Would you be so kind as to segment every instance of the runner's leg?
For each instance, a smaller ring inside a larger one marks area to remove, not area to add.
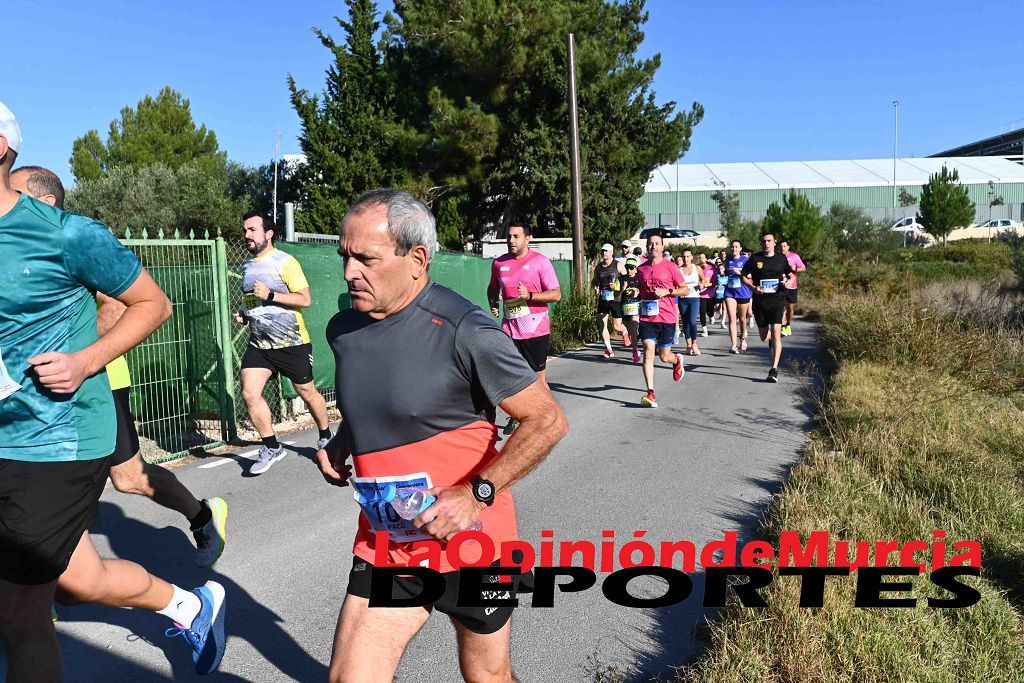
[[[116,489],[120,492],[145,496],[163,507],[177,511],[189,520],[194,519],[202,510],[201,502],[184,486],[172,472],[163,467],[145,462],[138,452],[129,460],[121,464],[111,467],[109,476]]]
[[[0,641],[6,651],[8,683],[59,683],[62,679],[62,662],[55,628],[50,616],[56,580],[39,585],[20,585],[0,579]]]
[[[728,321],[731,344],[732,348],[737,346],[737,310],[738,306],[736,300],[731,298],[726,298],[725,301],[726,309],[728,317]]]
[[[368,608],[369,599],[347,594],[339,614],[329,671],[329,683],[391,683],[401,657],[411,639],[427,621],[431,612],[421,608],[394,608],[382,607]]]
[[[607,323],[608,323],[608,313],[599,313],[598,317],[601,327],[601,338],[606,349],[611,349],[611,341]]]
[[[243,398],[247,406],[249,417],[261,438],[274,436],[272,414],[270,409],[263,397],[263,391],[267,382],[272,375],[272,371],[265,368],[244,368],[241,372]]]
[[[303,384],[294,384],[296,390],[308,408],[318,428],[322,430],[328,428],[328,419],[326,402],[323,396],[317,389],[314,382],[310,382]]]
[[[748,319],[750,315],[750,302],[736,305],[737,313],[737,318],[739,325],[737,332],[740,342],[747,339],[748,333]]]
[[[643,372],[647,390],[654,391],[654,363],[656,350],[655,349],[655,340],[646,338],[643,342]]]
[[[67,569],[57,581],[57,601],[63,604],[98,603],[119,607],[130,607],[159,611],[168,606],[174,593],[174,587],[165,581],[150,574],[138,564],[120,559],[100,559],[87,531],[82,537],[72,556]]]
[[[489,634],[479,634],[471,630],[455,619],[451,619],[456,631],[458,645],[460,669],[465,680],[475,683],[509,683],[517,680],[512,673],[510,646],[511,619],[500,630]]]
[[[772,346],[773,354],[772,367],[777,368],[780,362],[782,349],[781,334],[781,325],[777,324],[771,324],[769,330],[769,334],[772,340]]]

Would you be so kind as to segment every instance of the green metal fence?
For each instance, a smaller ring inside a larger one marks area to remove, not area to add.
[[[223,239],[183,238],[177,234],[168,239],[162,233],[151,239],[145,231],[136,239],[129,230],[122,243],[133,251],[172,302],[172,317],[145,341],[126,355],[132,378],[131,404],[140,436],[142,455],[152,463],[170,459],[190,450],[222,444],[235,436],[234,407],[236,392],[231,379],[233,361],[228,342],[228,314],[224,249]]]

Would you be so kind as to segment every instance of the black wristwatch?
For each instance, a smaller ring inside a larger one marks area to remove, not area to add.
[[[491,481],[484,479],[478,475],[474,475],[471,479],[471,484],[474,497],[479,501],[489,506],[494,503],[495,487]]]
[[[275,292],[274,291],[270,291],[264,302],[265,305],[274,301]]]

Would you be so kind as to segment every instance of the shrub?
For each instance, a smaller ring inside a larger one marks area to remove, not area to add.
[[[600,336],[600,329],[597,317],[597,297],[589,291],[585,293],[573,293],[568,299],[564,299],[556,305],[551,317],[551,339],[550,352],[556,355],[595,340]]]

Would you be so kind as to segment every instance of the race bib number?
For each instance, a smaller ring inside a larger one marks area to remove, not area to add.
[[[528,316],[530,313],[529,307],[525,299],[521,298],[516,298],[518,299],[507,300],[505,304],[506,316],[509,319],[516,319]]]
[[[243,299],[245,311],[250,311],[263,306],[263,301],[257,297],[253,292],[245,292]]]
[[[399,488],[414,488],[423,490],[433,488],[430,476],[424,472],[413,474],[387,477],[365,478],[353,477],[350,481],[354,487],[353,496],[362,509],[373,531],[388,531],[390,540],[397,543],[403,543],[431,539],[429,534],[415,527],[412,520],[401,519],[390,503]]]
[[[742,283],[740,275],[730,274],[728,278],[728,287],[735,289],[741,287]]]
[[[640,303],[635,301],[633,302],[629,302],[623,303],[622,312],[624,316],[639,316]]]
[[[614,300],[614,290],[601,290],[600,295],[602,300],[609,301]]]
[[[780,284],[778,279],[760,279],[760,285],[764,293],[776,293],[778,290]]]
[[[653,317],[659,314],[659,300],[643,300],[640,305],[641,311],[641,315],[645,317]]]
[[[21,389],[21,385],[12,379],[3,361],[2,352],[0,350],[0,400],[5,399]]]
[[[719,298],[723,298],[725,293],[725,285],[718,285],[716,291],[716,296]]]

